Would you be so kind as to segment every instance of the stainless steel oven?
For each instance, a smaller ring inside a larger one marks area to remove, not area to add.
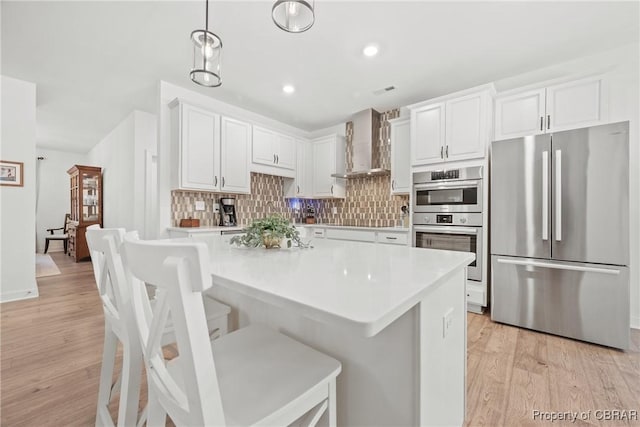
[[[482,166],[441,171],[422,172],[413,174],[413,213],[432,212],[482,212]]]
[[[476,258],[467,268],[467,276],[469,280],[482,281],[483,252],[482,254],[483,240],[482,213],[476,213],[414,213],[413,220],[413,242],[415,247],[470,252],[475,254]]]

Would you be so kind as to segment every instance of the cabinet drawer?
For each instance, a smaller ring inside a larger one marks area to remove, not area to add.
[[[367,230],[338,229],[326,229],[326,238],[330,239],[341,240],[355,241],[364,242],[375,242],[375,232]]]
[[[408,233],[379,232],[378,231],[376,242],[386,244],[407,245],[408,243]]]
[[[468,285],[466,290],[467,298],[467,303],[475,304],[477,305],[484,306],[485,304],[484,291],[482,290],[470,288]]]
[[[323,228],[314,228],[312,231],[310,238],[311,237],[320,238],[324,238],[325,236],[325,229]]]

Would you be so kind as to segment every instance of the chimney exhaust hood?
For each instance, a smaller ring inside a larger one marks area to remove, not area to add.
[[[351,138],[347,133],[346,146],[346,174],[332,174],[333,177],[346,179],[360,177],[369,176],[390,175],[390,170],[381,167],[380,113],[372,109],[368,109],[355,114],[352,119],[352,133]]]

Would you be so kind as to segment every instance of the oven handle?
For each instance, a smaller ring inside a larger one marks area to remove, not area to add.
[[[446,189],[469,188],[474,188],[479,186],[479,181],[467,180],[469,181],[459,181],[444,183],[424,183],[414,184],[414,189],[418,190],[425,189]]]
[[[422,226],[414,225],[414,232],[433,232],[443,234],[459,234],[463,235],[474,234],[478,234],[477,228],[469,227],[461,227],[457,226],[453,227],[437,226]]]

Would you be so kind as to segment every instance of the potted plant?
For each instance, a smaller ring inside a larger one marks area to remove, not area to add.
[[[238,246],[257,247],[263,246],[268,249],[279,248],[284,244],[289,248],[295,243],[300,247],[308,247],[301,241],[299,233],[290,221],[279,215],[272,215],[261,219],[254,220],[249,227],[244,230],[246,234],[233,236],[229,242]]]

